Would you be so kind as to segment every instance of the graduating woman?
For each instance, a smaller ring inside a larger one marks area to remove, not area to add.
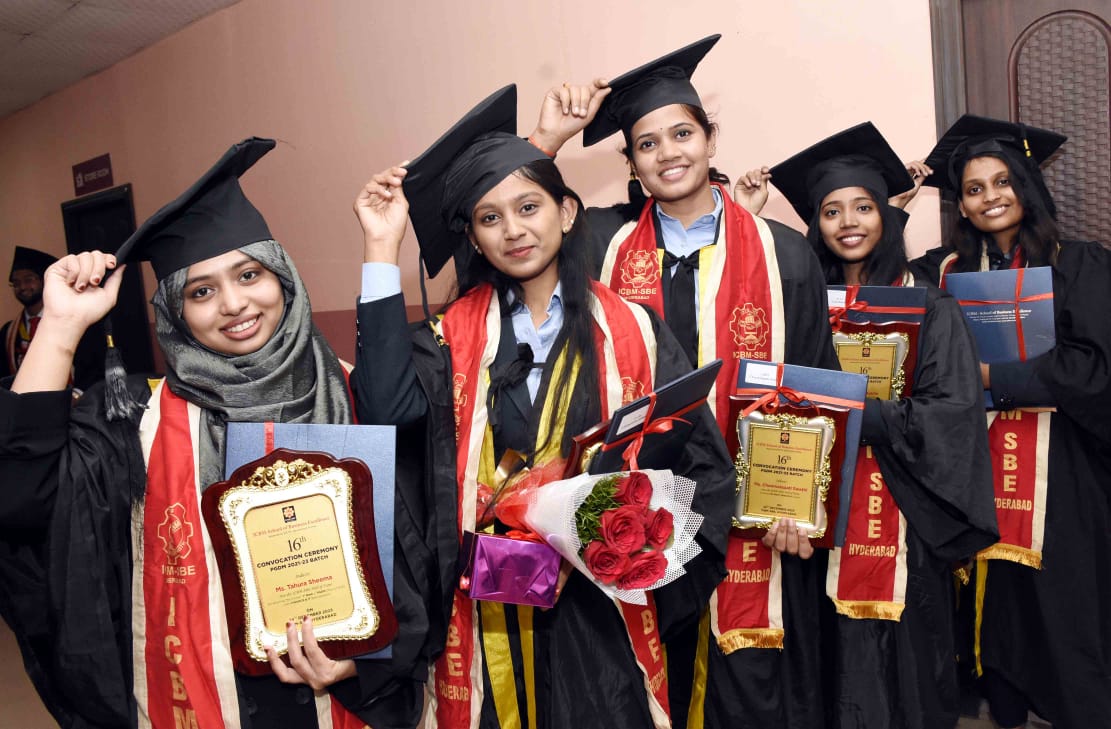
[[[1107,555],[1111,553],[1111,505],[1106,484],[1111,483],[1111,431],[1105,423],[1111,404],[1111,254],[1098,243],[1060,240],[1055,221],[1056,209],[1038,167],[1066,140],[1061,134],[1008,122],[965,115],[947,131],[925,162],[937,171],[926,183],[955,192],[961,216],[946,247],[929,252],[913,263],[924,278],[944,284],[947,273],[1041,266],[1052,266],[1056,345],[1046,353],[1024,361],[980,365],[983,381],[999,411],[988,412],[1002,543],[976,560],[976,599],[982,686],[997,724],[1007,728],[1024,725],[1030,708],[1059,728],[1102,726],[1111,714],[1111,595]],[[1015,498],[1014,489],[1028,489],[1029,498]],[[1030,410],[1050,406],[1054,412]],[[1004,523],[1022,526],[1013,532]]]
[[[621,131],[629,165],[650,199],[636,195],[631,203],[587,210],[595,270],[601,281],[630,300],[644,303],[666,319],[692,362],[699,365],[718,357],[725,361],[710,399],[722,432],[730,428],[728,399],[735,389],[740,357],[839,370],[830,338],[824,284],[813,254],[800,234],[778,223],[755,217],[734,203],[710,163],[716,151],[717,129],[709,120],[689,76],[720,36],[714,35],[649,63],[607,83],[552,89],[545,98],[539,124],[529,139],[551,155],[581,129],[587,147]],[[689,726],[818,727],[822,722],[818,641],[824,554],[810,563],[799,558],[813,553],[804,531],[789,520],[775,524],[764,539],[732,531],[726,563],[731,575],[760,574],[766,579],[722,581],[700,624],[667,646],[676,726]]]
[[[855,484],[845,544],[832,553],[826,589],[837,607],[836,630],[825,638],[832,651],[831,727],[863,729],[922,729],[955,726],[960,710],[953,642],[953,585],[949,564],[971,556],[997,539],[987,439],[975,346],[955,299],[927,284],[925,316],[918,331],[911,390],[899,399],[866,399]],[[865,123],[831,136],[771,169],[771,177],[808,226],[807,235],[830,285],[922,286],[907,269],[902,213],[888,203],[889,197],[914,189],[914,180],[874,125]],[[914,170],[920,179],[926,171],[917,165]],[[886,553],[875,546],[896,547]]]
[[[289,666],[270,648],[271,676],[248,678],[233,671],[223,598],[215,556],[198,507],[203,488],[223,479],[225,422],[351,423],[354,412],[341,363],[312,323],[310,301],[295,267],[239,186],[238,177],[274,146],[273,140],[253,138],[236,145],[181,197],[162,208],[112,255],[94,251],[65,257],[46,270],[43,321],[10,391],[0,391],[0,477],[7,486],[0,514],[6,538],[15,527],[47,544],[40,560],[0,566],[6,581],[20,579],[27,598],[19,622],[47,690],[43,696],[63,727],[311,727],[412,726],[419,717],[425,636],[404,635],[395,643],[393,662],[331,661],[318,649],[310,619],[288,624]],[[110,386],[92,388],[71,409],[67,381],[75,345],[86,328],[103,317],[115,303],[121,277],[108,275],[119,264],[150,259],[159,283],[155,294],[156,332],[168,369],[165,380],[111,377]],[[412,576],[425,567],[411,535],[421,533],[400,508],[395,601],[406,622],[421,623],[427,599]]]
[[[581,201],[564,183],[552,160],[516,135],[516,88],[509,86],[483,101],[410,166],[389,168],[373,178],[354,204],[363,227],[367,277],[384,279],[365,290],[358,317],[364,324],[358,360],[374,372],[356,383],[377,405],[372,422],[393,423],[427,434],[425,457],[430,479],[450,486],[451,496],[436,503],[442,514],[455,514],[460,531],[476,529],[479,484],[492,485],[503,454],[512,448],[540,469],[568,456],[571,437],[608,417],[618,407],[691,369],[686,357],[658,316],[588,279]],[[429,684],[428,722],[439,727],[568,726],[669,727],[667,685],[660,638],[699,611],[709,595],[698,588],[721,577],[734,476],[724,446],[706,406],[691,412],[692,434],[673,470],[698,483],[693,509],[706,517],[700,533],[704,553],[687,567],[688,575],[656,592],[646,608],[614,602],[580,574],[571,573],[553,609],[545,610],[476,601],[455,590],[446,651],[436,663]],[[397,266],[407,212],[433,275],[454,254],[460,293],[436,323],[407,332]]]

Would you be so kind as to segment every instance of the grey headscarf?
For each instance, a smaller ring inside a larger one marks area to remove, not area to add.
[[[253,353],[235,356],[217,353],[196,342],[182,316],[187,268],[175,272],[162,279],[152,300],[156,315],[156,334],[167,364],[167,384],[174,393],[203,409],[200,437],[200,473],[202,488],[223,479],[226,422],[260,422],[349,424],[353,418],[345,377],[337,356],[313,324],[309,296],[291,259],[277,241],[265,240],[237,249],[279,276],[286,303],[283,319],[268,342]]]

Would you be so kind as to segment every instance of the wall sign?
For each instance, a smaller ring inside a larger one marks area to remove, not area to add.
[[[85,161],[73,166],[74,194],[78,196],[113,187],[113,180],[109,153],[98,157]]]

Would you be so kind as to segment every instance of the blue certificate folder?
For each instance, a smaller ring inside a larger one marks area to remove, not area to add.
[[[814,404],[825,404],[821,396],[863,403],[867,392],[867,375],[784,364],[782,386],[800,393],[811,393]],[[844,437],[845,454],[842,466],[840,492],[840,505],[834,530],[833,542],[837,546],[842,546],[845,538],[863,415],[863,408],[849,408],[846,433],[837,433],[838,438]],[[776,385],[777,364],[761,361],[741,359],[738,375],[738,389],[774,389]]]
[[[379,556],[385,583],[391,599],[393,599],[395,470],[396,432],[393,426],[308,424],[292,424],[274,423],[274,448],[328,453],[335,458],[355,458],[364,462],[372,473],[375,529]],[[265,455],[265,423],[227,423],[226,461],[225,478],[229,478],[236,469]],[[387,646],[381,650],[357,658],[389,658],[392,654],[391,646]]]
[[[1018,269],[1004,269],[995,271],[948,274],[945,279],[946,289],[959,301],[970,330],[976,340],[980,361],[990,364],[1021,360],[1015,309],[1015,291]],[[1055,344],[1054,309],[1052,294],[1052,272],[1050,267],[1025,268],[1020,298],[1049,294],[1046,298],[1034,301],[1022,301],[1019,306],[1026,359],[1031,359],[1053,348]],[[985,391],[985,404],[991,408],[990,391]],[[970,303],[978,301],[1002,302],[989,304]]]
[[[924,320],[927,291],[924,287],[880,286],[860,286],[855,301],[865,303],[877,311],[854,310],[846,312],[845,318],[850,321],[860,323],[872,323],[903,322],[920,323]],[[828,306],[832,309],[845,306],[846,286],[830,285],[827,289]],[[894,309],[904,309],[907,311],[891,311]]]

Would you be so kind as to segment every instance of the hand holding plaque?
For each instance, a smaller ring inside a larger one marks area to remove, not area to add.
[[[387,644],[396,634],[397,624],[384,582],[376,548],[370,472],[362,462],[354,459],[336,460],[326,454],[279,449],[236,470],[230,480],[212,485],[202,496],[202,511],[217,555],[235,666],[239,671],[253,676],[270,672],[265,647],[270,644],[281,655],[287,651],[286,623],[306,615],[313,618],[315,636],[328,657],[339,659],[370,652]]]

